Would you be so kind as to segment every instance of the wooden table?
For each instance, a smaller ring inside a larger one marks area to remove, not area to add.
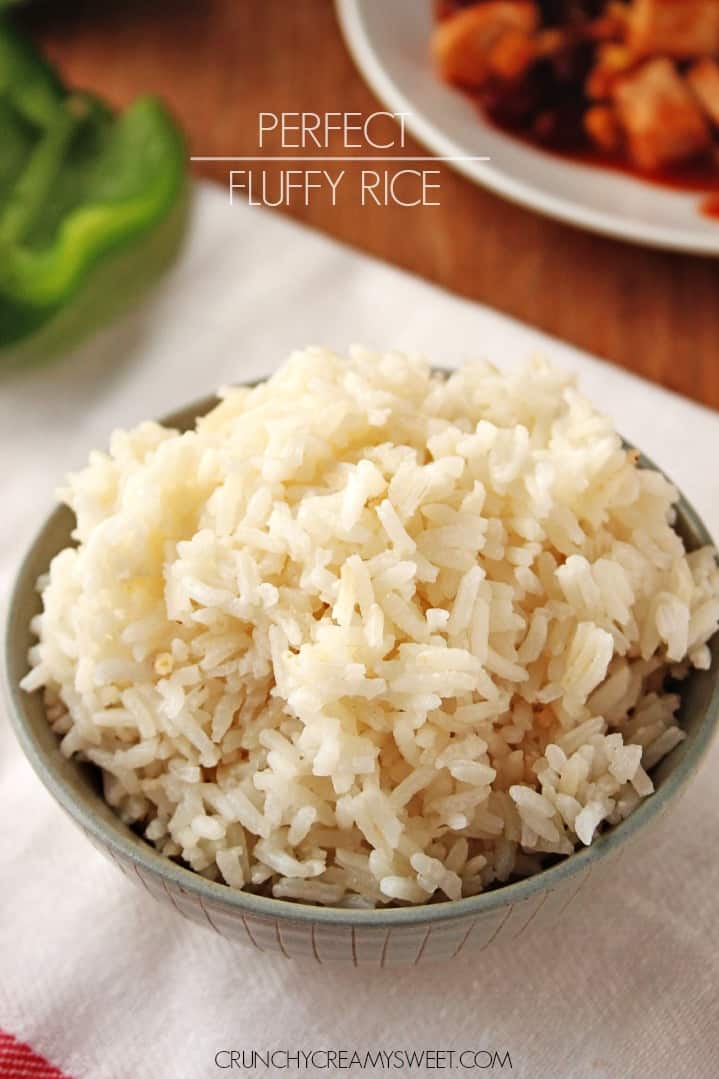
[[[284,211],[337,238],[464,295],[487,304],[714,407],[719,407],[719,261],[650,251],[597,237],[553,222],[513,206],[443,168],[440,207],[358,207],[356,198],[339,198],[335,207],[322,197]],[[259,111],[355,111],[367,114],[380,107],[356,71],[341,37],[330,0],[52,0],[22,12],[20,19],[73,83],[98,90],[120,106],[147,89],[164,96],[182,120],[193,155],[248,155],[258,152],[257,120]],[[203,163],[197,173],[227,183],[227,164]],[[267,143],[264,153],[280,153],[279,140]],[[335,140],[327,152],[341,154],[344,147]],[[407,155],[423,151],[408,142]]]

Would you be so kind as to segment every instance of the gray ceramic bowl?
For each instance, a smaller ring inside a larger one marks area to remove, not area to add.
[[[592,845],[533,876],[469,899],[421,906],[367,911],[322,908],[257,896],[211,882],[164,857],[122,823],[103,800],[96,770],[64,757],[45,718],[41,693],[27,695],[18,686],[28,668],[27,655],[32,639],[28,622],[41,606],[34,584],[57,551],[69,544],[73,516],[64,506],[52,513],[23,561],[11,600],[6,634],[4,675],[13,723],[24,751],[44,785],[95,846],[150,895],[213,932],[262,951],[326,962],[383,966],[424,962],[480,951],[496,940],[509,939],[557,922],[571,904],[580,902],[590,876],[626,849],[631,839],[658,819],[674,803],[706,753],[719,718],[719,634],[713,640],[711,670],[693,673],[684,684],[681,721],[689,736],[652,771],[656,790],[627,820],[601,834]],[[690,549],[713,542],[692,507],[682,498],[678,505],[678,529]],[[213,405],[215,398],[206,398],[167,418],[164,422],[184,430]]]

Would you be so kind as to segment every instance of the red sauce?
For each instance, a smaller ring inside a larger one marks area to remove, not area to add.
[[[719,220],[719,162],[708,158],[700,159],[669,169],[653,172],[645,172],[634,167],[631,162],[623,158],[614,158],[590,147],[579,149],[566,149],[560,146],[548,146],[531,133],[500,122],[478,103],[483,118],[493,126],[504,133],[516,138],[535,149],[569,161],[590,166],[599,167],[633,177],[652,184],[688,193],[707,194],[707,198],[700,203],[700,212],[710,218]]]
[[[701,212],[706,216],[715,219],[719,222],[719,195],[712,195],[701,204]]]
[[[498,123],[482,111],[487,120],[500,130],[530,145],[535,149],[581,164],[597,166],[638,178],[650,183],[688,192],[700,192],[719,191],[719,167],[710,160],[698,160],[665,170],[649,172],[637,169],[631,162],[623,158],[614,158],[591,148],[570,150],[545,145],[530,134]]]
[[[465,91],[478,107],[484,119],[499,130],[537,149],[569,161],[610,170],[674,190],[708,195],[700,205],[701,212],[712,219],[719,219],[719,148],[700,159],[669,169],[648,173],[634,167],[627,158],[609,156],[593,146],[584,129],[584,114],[591,103],[585,95],[584,87],[595,60],[595,43],[581,36],[550,60],[539,61],[518,84],[510,88],[506,86],[488,86],[479,92]],[[588,18],[602,11],[604,0],[539,0],[543,25],[565,24],[569,18]],[[445,18],[460,9],[473,4],[478,0],[434,0],[437,19]]]

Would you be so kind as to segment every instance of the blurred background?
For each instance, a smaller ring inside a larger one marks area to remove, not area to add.
[[[558,224],[503,201],[443,167],[441,207],[358,207],[355,198],[341,197],[334,208],[322,197],[285,212],[342,241],[468,297],[474,298],[706,404],[719,407],[719,316],[717,264],[711,259],[642,249]],[[12,7],[12,18],[49,56],[69,84],[97,91],[114,106],[125,106],[142,91],[153,91],[166,101],[184,129],[191,153],[203,155],[256,154],[258,111],[371,111],[381,107],[355,68],[341,36],[332,0],[102,0],[50,0]],[[194,164],[194,174],[226,185],[228,165],[208,162]],[[424,152],[410,139],[404,154]]]

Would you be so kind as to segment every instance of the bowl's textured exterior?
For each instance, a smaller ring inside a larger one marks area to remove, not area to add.
[[[70,543],[74,517],[66,507],[59,507],[50,515],[22,564],[11,600],[6,632],[4,677],[11,716],[22,747],[42,782],[98,849],[151,896],[209,930],[260,951],[324,962],[379,966],[418,964],[483,950],[495,941],[512,939],[557,922],[572,904],[579,904],[593,875],[611,861],[613,870],[632,837],[657,820],[676,799],[706,753],[719,717],[719,634],[712,643],[712,666],[708,672],[693,672],[684,684],[681,721],[689,736],[652,772],[656,790],[627,820],[601,834],[593,844],[536,875],[478,896],[453,902],[380,910],[354,910],[317,907],[252,895],[207,880],[168,859],[123,824],[103,800],[96,771],[78,761],[65,759],[45,717],[41,692],[26,695],[18,686],[28,667],[27,653],[32,641],[29,621],[41,608],[35,584],[55,554]],[[712,542],[694,510],[683,499],[679,501],[677,526],[690,549]],[[209,397],[164,420],[183,430],[216,402]]]

